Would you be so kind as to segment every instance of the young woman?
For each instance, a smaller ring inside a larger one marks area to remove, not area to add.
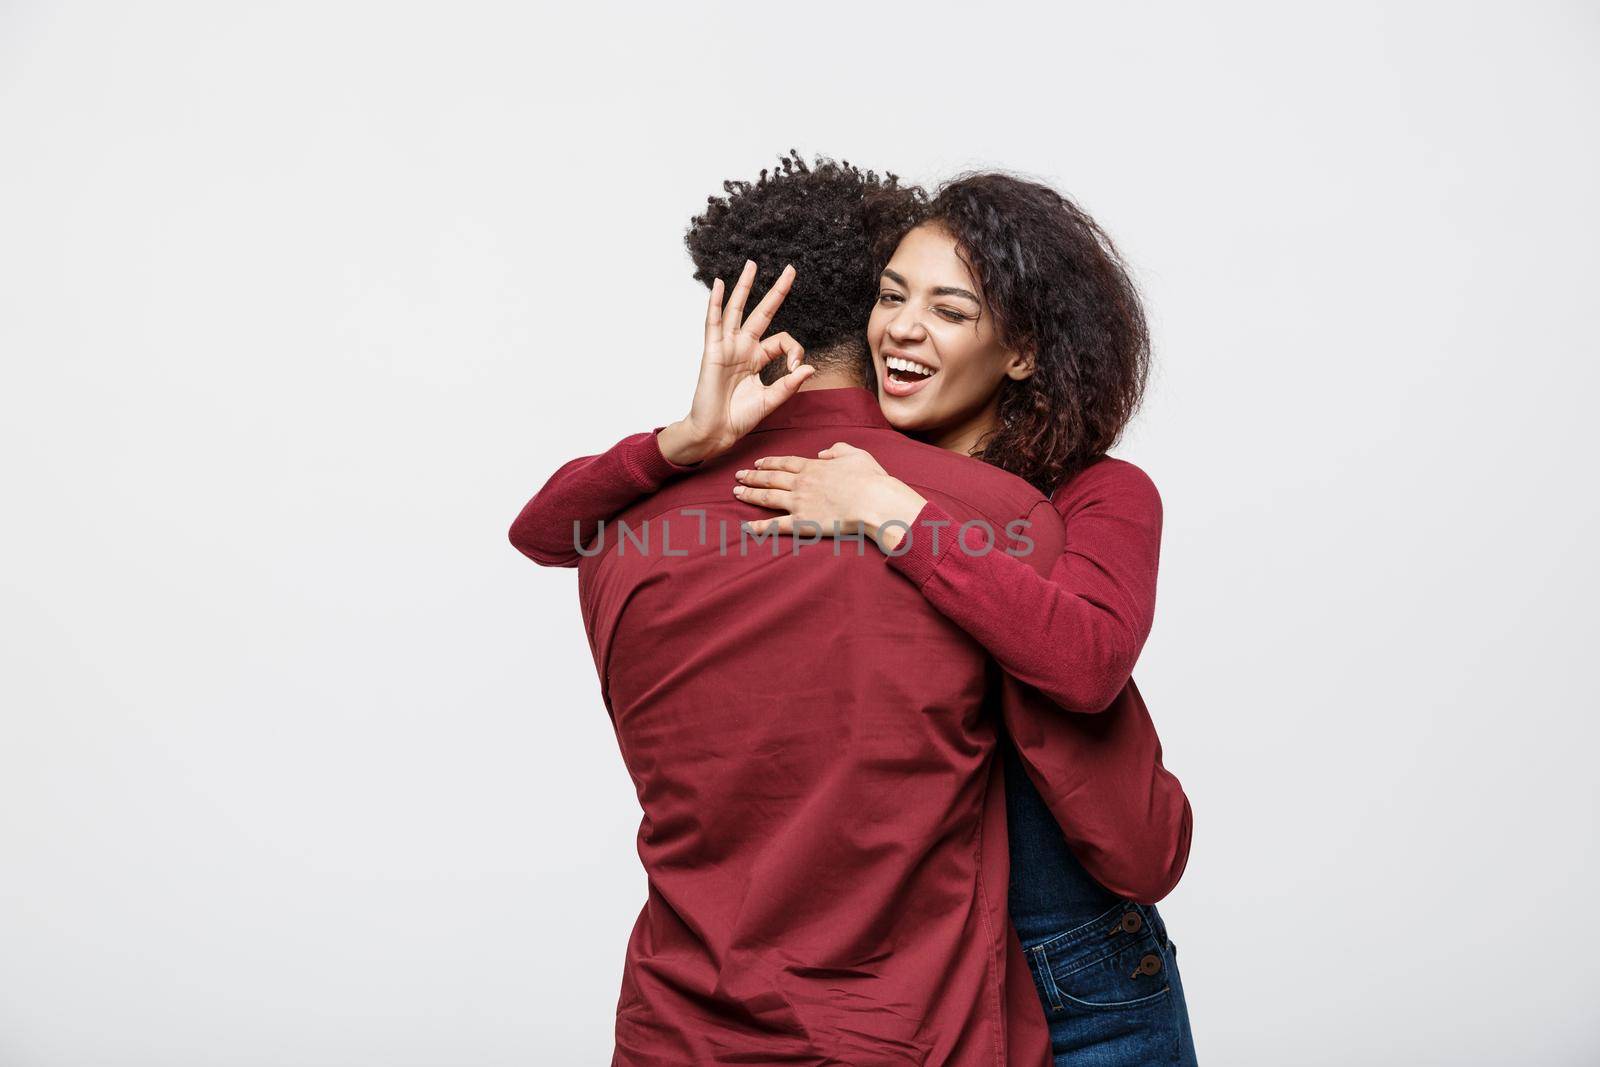
[[[1156,488],[1138,467],[1105,455],[1138,405],[1147,370],[1148,344],[1142,309],[1110,241],[1082,211],[1046,187],[1002,175],[973,175],[954,181],[893,220],[866,338],[882,410],[897,430],[1010,470],[1046,491],[1066,522],[1068,549],[1048,579],[1004,552],[896,552],[905,524],[945,520],[943,510],[882,470],[868,453],[841,442],[815,457],[766,456],[729,488],[742,500],[783,513],[766,522],[781,531],[803,521],[870,536],[929,601],[983,644],[1004,668],[1098,730],[1146,729],[1154,756],[1128,787],[1147,792],[1151,809],[1182,810],[1181,827],[1154,819],[1151,841],[1126,842],[1126,855],[1076,855],[1071,843],[1089,836],[1059,825],[1006,745],[1012,868],[1011,911],[1049,1021],[1056,1062],[1111,1064],[1194,1063],[1194,1051],[1172,943],[1153,904],[1174,886],[1188,854],[1189,812],[1177,781],[1160,766],[1160,748],[1130,673],[1152,623],[1161,516]],[[720,283],[713,284],[706,349],[691,415],[641,442],[566,464],[524,509],[512,531],[513,544],[543,564],[571,565],[598,523],[675,473],[726,449],[804,383],[803,350],[785,333],[756,342],[794,278],[787,269],[750,319],[763,321],[753,335],[738,322],[755,273],[749,264],[722,319]],[[755,376],[761,365],[782,354],[792,373],[763,385]]]

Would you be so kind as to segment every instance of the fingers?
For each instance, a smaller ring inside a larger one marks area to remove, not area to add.
[[[794,369],[770,385],[763,388],[761,395],[763,411],[763,417],[790,399],[816,370],[814,366],[805,365]]]
[[[742,327],[743,332],[754,338],[760,338],[768,327],[791,288],[795,277],[795,271],[792,265],[787,265],[775,283],[758,304]]]
[[[721,278],[715,278],[710,293],[705,328],[705,337],[706,347],[710,348],[720,342],[721,336],[722,302],[723,284]]]
[[[749,373],[756,374],[781,353],[785,355],[788,372],[771,384],[763,387],[760,395],[763,418],[791,398],[811,375],[815,373],[815,367],[801,365],[805,350],[788,332],[781,332],[768,338],[761,339],[749,358]]]
[[[831,459],[840,458],[848,454],[863,451],[845,442],[837,442],[818,453],[818,458],[825,459]]]
[[[763,470],[780,470],[792,473],[800,473],[807,462],[804,458],[792,455],[774,457],[760,457],[752,464],[755,468]]]
[[[753,488],[775,488],[793,492],[798,475],[784,470],[740,470],[735,475],[737,482]]]
[[[793,494],[789,490],[766,488],[754,488],[736,484],[733,490],[734,495],[743,502],[769,509],[787,511],[791,510]]]
[[[745,525],[753,535],[763,536],[769,532],[787,534],[793,534],[793,516],[785,515],[772,518],[747,521]]]
[[[727,306],[723,312],[723,336],[727,337],[738,331],[741,325],[744,305],[753,286],[757,268],[754,260],[747,260],[733,290]]]
[[[800,365],[805,353],[804,347],[786,331],[761,339],[755,357],[754,371],[758,371],[774,358],[781,354],[785,356],[788,370],[793,371]]]

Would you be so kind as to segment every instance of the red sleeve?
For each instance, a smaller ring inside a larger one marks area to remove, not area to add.
[[[655,492],[670,477],[696,468],[670,462],[661,452],[657,435],[664,426],[648,432],[630,435],[602,454],[577,458],[560,467],[522,509],[508,531],[511,544],[535,562],[548,566],[575,567],[582,558],[578,548],[591,542],[597,534],[600,521],[613,516],[644,495]]]
[[[1187,864],[1192,834],[1192,809],[1179,780],[1162,766],[1162,747],[1145,703],[1131,678],[1108,708],[1098,715],[1064,715],[1040,693],[1007,675],[1002,677],[1002,708],[1008,732],[1027,773],[1054,816],[1072,852],[1095,879],[1112,892],[1141,903],[1157,903],[1177,885]]]
[[[997,550],[980,555],[982,536],[975,529],[967,535],[975,550],[932,552],[930,539],[912,539],[910,549],[888,561],[918,587],[930,602],[980,642],[1010,674],[1045,693],[1059,707],[1076,712],[1099,712],[1109,706],[1127,682],[1152,626],[1162,520],[1161,500],[1152,480],[1138,467],[1125,461],[1106,457],[1059,488],[1051,499],[1066,525],[1066,549],[1047,577],[1023,560]],[[914,529],[952,517],[930,500],[912,523]]]
[[[1059,489],[1050,502],[1063,517],[1064,535],[1035,555],[1017,558],[997,550],[982,555],[983,535],[969,534],[969,550],[931,551],[931,539],[910,538],[908,552],[888,558],[941,611],[983,644],[1006,670],[1002,680],[1002,712],[1011,742],[1077,858],[1094,878],[1114,893],[1144,903],[1156,903],[1177,884],[1186,866],[1192,833],[1192,810],[1180,781],[1163,766],[1160,739],[1130,673],[1152,624],[1162,514],[1159,496],[1147,475],[1133,464],[1109,459],[1093,465]],[[931,502],[912,527],[950,517]]]

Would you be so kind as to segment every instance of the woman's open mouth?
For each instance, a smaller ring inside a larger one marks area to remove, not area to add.
[[[908,358],[897,356],[885,357],[884,390],[893,396],[904,397],[912,395],[920,390],[937,373],[937,369]]]

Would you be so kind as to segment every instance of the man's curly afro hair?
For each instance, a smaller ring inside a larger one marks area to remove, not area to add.
[[[776,168],[762,170],[757,181],[724,181],[725,196],[709,197],[705,212],[692,219],[684,239],[695,267],[694,277],[708,287],[719,277],[730,290],[748,258],[758,263],[756,281],[746,306],[749,310],[775,282],[787,263],[795,266],[796,280],[767,333],[788,332],[807,349],[807,364],[847,368],[870,383],[865,328],[876,294],[883,250],[874,244],[874,235],[901,233],[926,195],[916,186],[901,186],[895,174],[860,170],[848,162],[819,157],[810,165],[792,148]],[[762,376],[768,383],[787,371],[782,358],[769,363]]]

